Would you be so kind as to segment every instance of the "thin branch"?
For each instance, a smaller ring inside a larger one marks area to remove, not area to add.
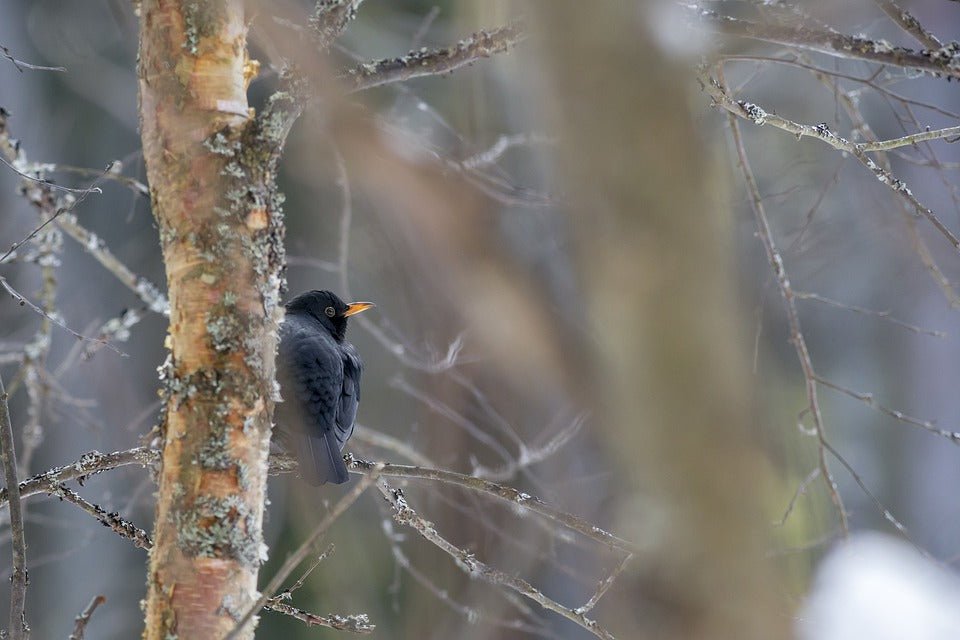
[[[379,466],[375,464],[370,473],[358,483],[336,503],[298,548],[290,555],[265,588],[258,599],[240,618],[231,632],[226,636],[225,640],[232,640],[242,631],[251,618],[257,614],[280,588],[282,584],[287,578],[312,551],[317,541],[321,539],[330,527],[359,497],[379,476]]]
[[[922,45],[930,50],[940,49],[943,45],[939,39],[924,28],[914,16],[899,6],[892,0],[873,0],[898,26],[911,35]]]
[[[876,72],[865,78],[840,72],[835,69],[827,69],[813,64],[808,60],[806,55],[791,52],[792,57],[754,55],[738,54],[740,55],[724,54],[718,58],[723,61],[765,61],[805,69],[814,73],[822,81],[829,77],[835,81],[830,84],[835,85],[836,79],[843,79],[866,86],[903,104],[911,104],[940,114],[955,119],[960,119],[960,114],[943,108],[935,104],[918,100],[896,92],[883,84],[876,81]],[[845,95],[849,92],[838,91],[833,87],[834,94]],[[910,79],[905,74],[902,79]],[[857,120],[862,120],[862,118],[851,118]]]
[[[748,160],[741,136],[737,118],[731,113],[728,118],[739,163],[748,191],[760,238],[775,276],[780,293],[785,305],[790,329],[790,339],[795,349],[804,377],[809,411],[813,419],[815,434],[818,441],[818,463],[830,497],[838,513],[841,529],[846,537],[849,531],[847,513],[828,465],[825,453],[827,446],[824,423],[818,399],[816,376],[800,323],[799,315],[796,309],[793,290],[773,237],[759,190]]]
[[[86,627],[96,609],[107,601],[106,597],[102,595],[96,595],[88,605],[75,620],[74,632],[69,636],[69,640],[83,640]]]
[[[534,134],[516,134],[511,136],[501,135],[491,147],[461,161],[460,164],[466,169],[474,170],[494,165],[506,152],[512,148],[536,144],[551,144],[555,141],[550,137]]]
[[[863,60],[893,66],[920,70],[947,77],[960,78],[960,45],[953,43],[934,50],[915,50],[894,46],[882,39],[876,40],[842,34],[835,31],[776,24],[763,24],[726,16],[704,8],[697,3],[687,3],[686,7],[698,18],[697,23],[710,31],[819,52],[839,58]]]
[[[275,596],[272,597],[275,599],[289,599],[295,591],[302,587],[309,576],[322,562],[334,552],[335,547],[332,543],[321,553],[320,553],[314,561],[293,584]]]
[[[441,469],[432,469],[402,465],[369,462],[347,456],[349,470],[354,473],[372,473],[374,469],[379,469],[379,474],[384,477],[398,477],[437,481],[462,487],[466,489],[488,495],[538,514],[607,547],[635,554],[641,553],[637,546],[594,525],[581,518],[552,507],[536,497],[512,488],[479,478]]]
[[[625,569],[627,565],[634,556],[628,553],[615,568],[604,579],[600,581],[594,593],[584,605],[574,610],[575,613],[582,615],[592,610],[606,593],[618,577]]]
[[[798,123],[768,112],[757,105],[746,101],[736,101],[729,96],[725,88],[721,87],[717,81],[703,72],[699,78],[704,88],[718,104],[731,114],[751,121],[758,125],[770,124],[775,127],[794,134],[798,139],[807,136],[816,138],[839,150],[849,153],[874,174],[877,179],[909,203],[914,210],[928,220],[956,249],[960,251],[960,239],[948,228],[940,220],[932,210],[919,202],[907,185],[866,155],[866,151],[886,151],[884,143],[854,143],[834,133],[824,124],[813,126]]]
[[[524,39],[525,35],[519,23],[513,23],[496,29],[478,31],[455,45],[447,48],[432,49],[422,48],[400,57],[383,59],[362,64],[346,71],[342,77],[348,81],[353,92],[419,77],[445,74],[496,54],[508,51]]]
[[[0,163],[5,165],[19,175],[24,180],[36,183],[41,186],[49,189],[73,194],[102,193],[102,191],[99,187],[81,188],[71,188],[56,184],[47,179],[31,175],[21,170],[13,164],[16,160],[9,161],[0,155]]]
[[[868,309],[854,305],[850,305],[827,298],[814,293],[800,292],[795,292],[795,298],[803,300],[810,300],[834,307],[865,315],[873,316],[901,327],[911,332],[915,333],[940,338],[944,338],[948,336],[945,332],[926,329],[902,321],[891,316],[889,311],[879,311]]]
[[[103,176],[110,170],[109,165],[106,169],[90,188],[75,191],[81,194],[79,198],[71,199],[73,196],[67,196],[63,201],[66,206],[55,206],[61,201],[55,200],[47,190],[55,186],[44,180],[24,176],[28,182],[32,180],[40,185],[41,193],[37,196],[31,196],[29,190],[24,190],[24,195],[28,196],[33,204],[39,208],[45,215],[40,225],[33,229],[29,234],[19,241],[14,243],[8,251],[0,258],[0,262],[3,261],[25,243],[33,238],[48,225],[64,214],[70,212],[82,203],[90,193],[102,193],[101,188],[94,186],[103,180]],[[6,136],[6,131],[2,123],[0,123],[0,135]],[[0,145],[5,149],[8,145]]]
[[[11,61],[21,74],[25,69],[43,71],[66,72],[67,70],[65,67],[57,66],[56,67],[31,64],[16,58],[11,54],[8,47],[0,45],[0,51],[3,57]]]
[[[825,443],[826,448],[833,456],[848,472],[863,492],[871,501],[880,514],[906,539],[912,542],[910,535],[908,530],[867,486],[861,477],[847,460],[834,448],[829,443]],[[928,554],[918,547],[924,555]]]
[[[45,311],[21,294],[11,286],[4,276],[0,276],[0,286],[21,306],[26,306],[70,334],[76,339],[99,344],[108,348],[122,356],[126,356],[126,354],[110,343],[100,339],[96,338],[87,337],[72,329],[60,320]]]
[[[344,616],[333,614],[322,616],[305,611],[281,601],[270,601],[264,605],[264,609],[290,616],[310,626],[320,626],[353,633],[364,634],[372,633],[375,629],[375,625],[371,624],[366,614],[359,614]]]
[[[798,485],[787,506],[780,520],[773,525],[779,527],[784,526],[792,513],[799,498],[807,493],[810,484],[820,475],[821,471],[819,467],[815,467]]]
[[[123,185],[127,187],[136,194],[142,196],[149,196],[149,189],[146,184],[132,177],[122,175],[121,171],[124,163],[121,161],[113,161],[111,168],[105,178]],[[84,176],[93,177],[100,176],[102,171],[86,167],[81,167],[57,163],[48,165],[50,171],[71,173]]]
[[[388,507],[379,500],[379,505],[385,512],[385,517],[382,522],[381,529],[388,544],[397,566],[405,572],[418,584],[428,591],[451,610],[462,616],[467,623],[472,625],[482,623],[501,628],[525,632],[543,637],[556,638],[525,604],[521,608],[521,613],[534,620],[535,624],[528,623],[521,619],[512,619],[493,617],[482,610],[459,602],[450,595],[449,591],[435,584],[429,575],[417,568],[402,549],[399,543],[405,536],[396,533],[393,526],[393,521],[386,511]],[[399,573],[390,589],[391,594],[399,590]],[[513,599],[507,598],[514,604]]]
[[[960,446],[960,432],[947,430],[936,426],[932,421],[923,420],[907,415],[900,411],[891,409],[876,402],[873,394],[858,392],[840,385],[818,376],[816,379],[818,383],[845,395],[860,401],[872,408],[901,422],[924,430],[947,439]]]
[[[512,464],[513,460],[510,452],[493,437],[453,408],[447,404],[410,385],[404,378],[398,376],[390,381],[390,386],[403,392],[422,403],[432,411],[445,418],[479,442],[485,445],[493,451],[508,465]]]
[[[26,549],[19,481],[17,475],[17,464],[13,431],[9,411],[7,393],[0,378],[0,462],[2,462],[5,481],[9,498],[9,516],[11,532],[12,554],[12,572],[8,632],[11,640],[20,640],[29,636],[29,631],[25,617],[25,600],[28,577],[26,566]]]
[[[859,145],[861,151],[868,152],[888,151],[894,149],[906,146],[916,145],[923,142],[940,139],[953,138],[960,135],[960,126],[954,126],[933,130],[929,130],[892,139],[881,141],[866,143]]]
[[[434,22],[440,13],[440,7],[435,5],[434,5],[422,20],[420,25],[414,35],[411,41],[411,48],[415,49],[419,47],[421,42],[426,36]]]
[[[402,491],[391,487],[381,479],[376,485],[393,510],[394,519],[400,524],[413,528],[425,539],[449,555],[460,569],[472,577],[481,579],[494,585],[508,588],[575,623],[599,638],[606,640],[613,640],[614,636],[595,621],[553,600],[524,580],[489,566],[476,558],[473,554],[454,545],[438,533],[433,524],[420,517],[408,504]]]
[[[123,519],[118,512],[108,512],[100,506],[88,501],[75,492],[64,485],[59,484],[51,488],[50,493],[76,505],[96,519],[102,524],[121,536],[131,540],[138,548],[149,550],[152,546],[152,542],[147,533],[132,523]]]
[[[329,272],[337,272],[339,267],[337,263],[308,257],[298,256],[287,256],[287,266],[305,267],[314,268]]]
[[[86,478],[113,469],[130,465],[137,465],[149,468],[158,462],[159,456],[157,450],[147,447],[138,447],[131,449],[109,453],[91,452],[83,455],[75,462],[49,470],[24,481],[19,484],[19,496],[25,497],[43,493],[48,494],[55,492],[55,487],[67,481]],[[9,497],[8,489],[0,490],[0,508],[7,504]]]
[[[90,452],[82,456],[75,462],[46,471],[20,483],[19,488],[21,498],[39,494],[48,494],[55,493],[55,486],[76,479],[82,483],[86,478],[107,471],[125,466],[136,465],[147,468],[154,468],[160,459],[160,452],[156,449],[144,446],[110,453]],[[296,458],[282,455],[272,455],[269,460],[269,472],[274,475],[284,473],[295,473],[298,468]],[[8,493],[5,487],[0,492],[0,509],[8,503]]]
[[[399,439],[361,424],[355,424],[352,440],[364,444],[395,453],[410,461],[415,465],[423,467],[436,467],[435,463],[416,449]]]
[[[901,205],[899,210],[903,216],[912,245],[925,269],[941,289],[951,306],[960,306],[960,300],[951,282],[943,273],[937,264],[925,241],[917,231],[915,214],[907,200],[902,197],[898,199]],[[832,71],[815,67],[809,63],[805,55],[799,55],[800,65],[806,65],[814,73],[815,77],[838,97],[856,132],[869,142],[876,142],[878,138],[862,113],[857,95],[841,88],[836,75]],[[911,101],[867,80],[868,85],[890,97],[905,104]],[[892,169],[887,152],[878,152],[876,161],[887,173],[891,173]],[[918,106],[935,110],[955,118],[960,116],[945,112],[934,105],[918,104]]]

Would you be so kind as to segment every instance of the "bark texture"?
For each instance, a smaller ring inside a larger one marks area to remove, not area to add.
[[[142,3],[139,72],[142,140],[154,212],[160,232],[170,297],[169,357],[160,370],[166,402],[162,462],[147,591],[145,639],[221,638],[235,626],[235,618],[255,601],[258,569],[266,554],[261,531],[274,389],[274,360],[283,259],[281,202],[274,183],[276,159],[295,111],[289,94],[277,93],[257,118],[247,106],[246,88],[257,67],[247,57],[245,19],[242,0],[192,1],[146,0]]]

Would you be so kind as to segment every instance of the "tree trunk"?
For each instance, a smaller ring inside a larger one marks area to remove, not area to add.
[[[619,520],[612,529],[653,552],[634,561],[610,595],[619,602],[620,619],[609,626],[632,631],[633,637],[682,639],[768,639],[788,637],[788,610],[777,601],[772,563],[764,559],[766,525],[760,516],[760,498],[766,475],[761,453],[748,439],[750,385],[745,355],[749,350],[736,309],[732,221],[710,147],[700,136],[687,108],[689,91],[694,89],[693,60],[666,54],[658,45],[653,30],[672,28],[657,21],[656,3],[606,3],[600,11],[573,0],[541,2],[545,75],[560,98],[554,105],[571,202],[570,219],[578,240],[579,262],[587,298],[577,307],[586,311],[595,340],[593,368],[582,374],[598,412],[602,435],[623,486]]]
[[[258,569],[265,555],[262,526],[274,383],[274,358],[282,271],[282,215],[274,181],[276,160],[291,120],[284,117],[293,103],[287,94],[277,94],[257,119],[247,107],[246,88],[257,67],[246,55],[246,26],[242,0],[214,0],[202,3],[161,0],[142,1],[139,73],[142,140],[153,207],[160,233],[170,298],[169,358],[160,371],[166,403],[161,471],[147,589],[145,639],[222,638],[255,599]]]

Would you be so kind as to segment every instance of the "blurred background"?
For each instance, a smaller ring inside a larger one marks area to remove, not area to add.
[[[576,185],[566,182],[553,100],[564,89],[553,82],[539,40],[532,38],[511,51],[450,74],[385,86],[355,96],[398,155],[473,188],[436,201],[462,205],[464,246],[500,265],[488,272],[423,238],[436,214],[411,215],[410,197],[384,194],[397,180],[331,143],[324,106],[306,112],[291,135],[280,174],[287,222],[288,292],[325,288],[377,304],[348,334],[366,362],[358,431],[348,448],[359,457],[454,469],[513,485],[642,545],[623,513],[638,506],[602,422],[606,413],[570,389],[569,369],[590,376],[583,353],[604,341],[595,334],[579,236],[595,212],[582,207],[569,214]],[[794,290],[817,295],[796,301],[816,372],[832,384],[873,396],[875,406],[822,386],[820,400],[829,441],[857,474],[863,486],[833,458],[830,462],[854,530],[897,532],[951,570],[959,552],[960,507],[952,497],[960,478],[956,443],[876,409],[878,404],[950,431],[960,430],[960,396],[954,391],[960,360],[954,302],[918,255],[897,199],[859,163],[818,142],[741,121],[745,144]],[[735,311],[716,339],[735,337],[733,370],[746,372],[737,403],[748,422],[758,510],[767,526],[760,553],[781,573],[775,596],[782,617],[794,615],[820,558],[842,534],[822,478],[804,482],[817,466],[817,439],[809,437],[804,383],[775,281],[758,239],[724,115],[698,90],[694,70],[699,55],[724,54],[724,74],[733,94],[793,120],[852,136],[840,94],[849,91],[880,140],[957,124],[955,84],[912,72],[806,52],[803,59],[780,46],[718,37],[694,27],[672,3],[636,3],[636,30],[651,33],[677,72],[668,79],[695,126],[688,136],[720,177],[703,177],[708,208],[689,214],[707,217],[736,281],[718,294]],[[39,1],[3,7],[0,42],[16,58],[67,72],[29,70],[0,58],[0,104],[10,113],[9,128],[31,161],[56,164],[55,181],[85,188],[114,160],[133,181],[145,181],[137,125],[137,20],[129,3]],[[393,523],[381,499],[371,493],[359,501],[325,538],[336,547],[293,601],[310,612],[369,613],[379,638],[589,637],[581,628],[462,573],[448,557]],[[93,451],[135,447],[159,417],[157,369],[164,359],[165,316],[151,311],[72,239],[65,236],[56,277],[56,304],[64,323],[88,336],[129,309],[144,317],[115,341],[124,356],[105,349],[81,356],[88,346],[56,328],[42,372],[42,439],[28,463],[30,476]],[[76,614],[99,592],[109,599],[92,621],[87,637],[132,637],[141,631],[146,555],[72,506],[39,496],[27,499],[30,583],[27,607],[36,638],[65,636]],[[619,563],[620,556],[525,513],[456,489],[412,481],[406,489],[412,505],[455,543],[575,609]],[[385,2],[368,0],[330,54],[334,70],[423,47],[446,46],[476,31],[537,14],[515,2]],[[74,212],[133,272],[164,288],[164,270],[149,202],[137,186],[108,180]],[[346,488],[307,489],[296,477],[273,478],[266,527],[271,553],[260,575],[267,580]],[[956,148],[948,139],[890,154],[893,172],[955,232],[960,228]],[[806,6],[811,16],[767,15],[753,2],[709,3],[711,7],[748,19],[804,20],[910,47],[918,46],[869,0]],[[89,479],[81,492],[150,531],[154,486],[144,469],[129,467]],[[18,357],[34,340],[41,318],[9,300],[0,306],[0,370],[9,388],[21,369]],[[13,171],[0,166],[0,244],[18,242],[39,222]],[[950,3],[903,3],[946,41],[960,24],[960,11]],[[915,228],[951,288],[960,275],[956,252],[926,223]],[[258,637],[332,637],[337,633],[266,613]],[[39,266],[13,259],[0,270],[16,289],[37,300],[41,279]],[[249,93],[257,107],[276,86],[276,74],[267,63]],[[10,399],[15,431],[28,420],[30,399],[22,383]],[[675,130],[647,132],[649,148],[671,161]],[[637,59],[623,85],[645,82],[655,62]],[[627,275],[609,295],[647,286],[643,277]],[[9,535],[0,531],[0,567],[9,575]],[[615,618],[616,599],[593,612],[597,619]],[[619,637],[632,637],[630,623],[610,624]],[[836,74],[825,84],[808,66]],[[255,46],[251,55],[266,61],[271,53]],[[535,314],[520,314],[518,302],[536,307]],[[807,66],[773,63],[774,56]]]

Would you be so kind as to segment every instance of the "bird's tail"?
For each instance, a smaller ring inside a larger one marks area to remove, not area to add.
[[[299,446],[295,447],[298,456],[301,475],[306,482],[313,486],[318,486],[325,483],[342,484],[348,481],[349,475],[334,434],[329,432],[321,435],[305,434],[298,434],[300,439]]]

